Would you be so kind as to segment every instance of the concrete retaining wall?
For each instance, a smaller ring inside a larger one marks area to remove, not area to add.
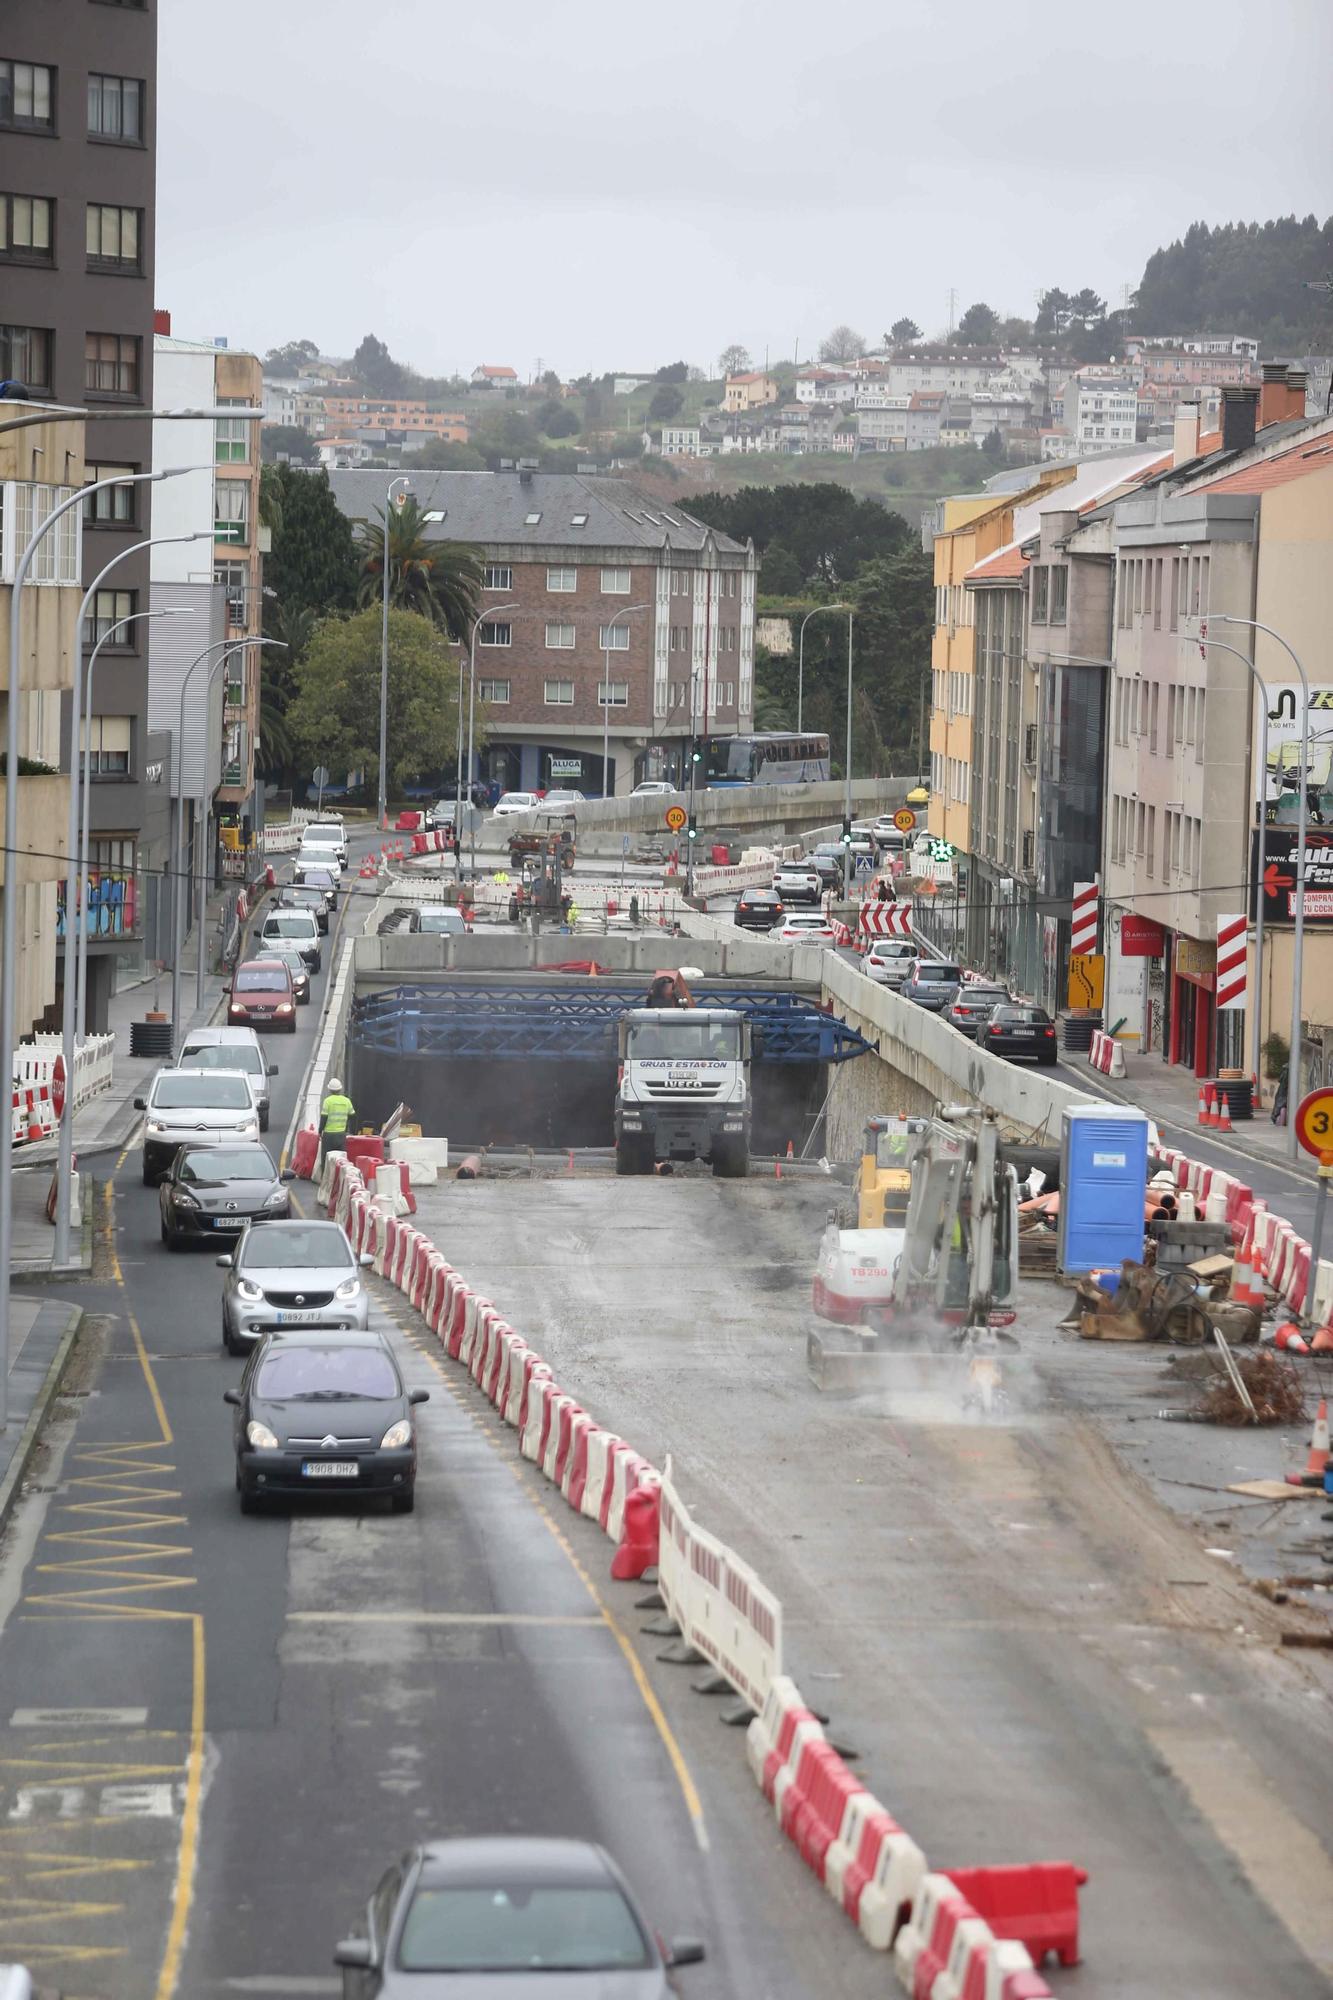
[[[813,819],[835,822],[840,832],[845,790],[841,780],[806,786],[759,786],[696,792],[695,807],[699,828],[770,829],[807,827]],[[655,832],[669,839],[663,816],[667,807],[683,801],[684,794],[674,798],[662,796],[627,797],[583,802],[574,809],[580,835],[614,831]],[[866,818],[901,805],[916,779],[855,780],[851,788],[853,816]]]

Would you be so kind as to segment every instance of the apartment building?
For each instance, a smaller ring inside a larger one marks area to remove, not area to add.
[[[359,434],[368,430],[380,433],[401,434],[404,440],[432,438],[441,441],[467,443],[469,434],[468,418],[461,412],[430,411],[424,402],[407,399],[377,399],[369,397],[342,397],[326,396],[323,400],[323,431],[330,435]]]
[[[739,414],[758,409],[778,401],[779,391],[776,381],[766,373],[750,371],[730,376],[726,380],[722,408],[727,414]]]
[[[1133,446],[1138,433],[1138,391],[1134,381],[1128,374],[1085,368],[1066,387],[1064,397],[1065,425],[1072,431],[1075,451],[1079,456],[1119,452]]]
[[[756,560],[755,552],[617,479],[519,471],[491,474],[442,472],[422,475],[431,511],[443,517],[426,532],[479,549],[486,565],[475,661],[478,697],[487,705],[487,738],[478,773],[509,788],[571,786],[596,796],[606,787],[625,794],[641,776],[680,776],[691,734],[729,735],[752,726]],[[355,523],[375,522],[384,505],[385,475],[376,471],[332,471],[329,484],[341,509]],[[603,771],[603,728],[608,744],[608,769]]]
[[[89,419],[81,465],[88,481],[118,469],[146,471],[151,463],[150,423],[127,414],[152,407],[157,10],[144,5],[53,5],[50,0],[6,0],[0,11],[0,377],[23,381],[34,398],[116,415]],[[90,1019],[97,1026],[105,995],[120,979],[137,976],[142,957],[137,894],[140,836],[146,806],[148,627],[123,624],[99,655],[94,684],[92,819],[96,926],[89,966]],[[81,539],[85,584],[119,558],[95,600],[81,637],[85,652],[124,618],[148,608],[147,556],[128,552],[151,532],[152,488],[141,485],[105,491],[89,500]],[[63,769],[79,739],[66,698],[58,754]],[[49,438],[38,465],[46,479],[69,477]]]

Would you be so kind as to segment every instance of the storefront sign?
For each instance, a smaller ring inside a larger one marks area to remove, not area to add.
[[[1262,872],[1264,920],[1269,923],[1288,924],[1295,914],[1296,863],[1298,851],[1294,830],[1285,826],[1265,828],[1261,861],[1259,851],[1259,833],[1252,835],[1252,870]],[[1306,832],[1304,918],[1307,925],[1326,926],[1333,924],[1333,830],[1313,827]]]
[[[1177,936],[1173,964],[1175,972],[1182,978],[1211,991],[1214,984],[1216,965],[1216,948],[1214,943],[1200,941],[1184,936]]]
[[[575,778],[583,776],[583,761],[581,757],[565,757],[552,755],[549,760],[551,778]]]
[[[1165,932],[1163,926],[1155,920],[1128,912],[1120,918],[1119,940],[1122,956],[1157,958],[1163,957],[1165,947]]]
[[[1268,742],[1268,772],[1256,770],[1262,741],[1257,711],[1253,736],[1256,771],[1255,797],[1265,799],[1267,821],[1291,832],[1299,810],[1303,692],[1298,683],[1269,683]],[[1333,820],[1333,686],[1314,686],[1309,697],[1308,756],[1304,774],[1310,823]]]

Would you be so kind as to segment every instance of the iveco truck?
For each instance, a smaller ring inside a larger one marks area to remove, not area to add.
[[[751,1108],[749,1084],[752,1032],[749,1022],[730,1009],[693,1008],[631,1009],[622,1016],[619,1027],[620,1075],[615,1107],[616,1171],[620,1175],[648,1174],[664,1161],[709,1160],[715,1177],[743,1177],[748,1169]]]

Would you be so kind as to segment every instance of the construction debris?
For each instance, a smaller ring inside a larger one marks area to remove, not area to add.
[[[1306,1416],[1303,1384],[1294,1367],[1269,1351],[1260,1352],[1228,1357],[1232,1368],[1239,1376],[1253,1409],[1247,1408],[1245,1398],[1228,1374],[1219,1375],[1207,1388],[1198,1407],[1202,1420],[1233,1427],[1252,1422],[1262,1425],[1294,1425]]]
[[[1225,1284],[1225,1272],[1200,1273],[1193,1270],[1168,1271],[1127,1261],[1122,1266],[1115,1291],[1109,1294],[1094,1282],[1080,1280],[1075,1288],[1080,1310],[1079,1333],[1085,1339],[1140,1341],[1168,1340],[1181,1345],[1199,1346],[1219,1333],[1229,1346],[1247,1345],[1259,1339],[1259,1313],[1254,1309],[1211,1294],[1211,1286]]]

